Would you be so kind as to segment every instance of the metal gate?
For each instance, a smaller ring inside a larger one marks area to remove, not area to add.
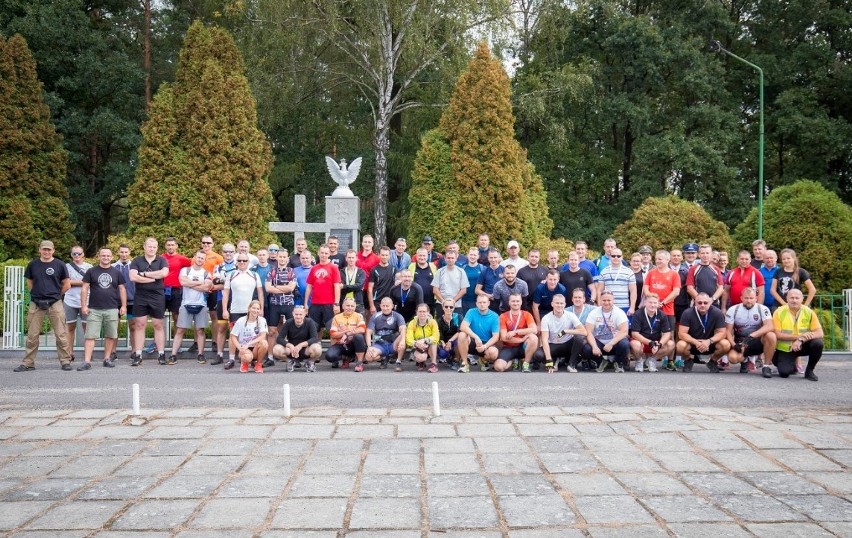
[[[25,267],[17,266],[6,266],[4,275],[3,314],[3,338],[2,345],[3,349],[20,349],[24,348],[25,318],[25,301],[27,293],[24,276]]]

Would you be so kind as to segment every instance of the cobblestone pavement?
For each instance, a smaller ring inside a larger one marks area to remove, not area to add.
[[[793,537],[852,536],[852,410],[671,408],[483,408],[445,409],[440,418],[423,409],[300,409],[289,419],[278,409],[196,409],[142,410],[148,422],[140,426],[126,424],[127,410],[0,411],[0,534],[17,537],[334,537],[447,537],[774,536]]]

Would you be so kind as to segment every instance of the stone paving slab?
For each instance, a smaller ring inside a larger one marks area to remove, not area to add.
[[[430,409],[304,409],[291,418],[274,409],[152,409],[144,426],[124,425],[125,410],[0,411],[0,534],[18,537],[286,537],[554,537],[761,536],[794,537],[852,536],[852,411],[800,409],[780,414],[776,410],[692,408],[465,408],[432,418]]]

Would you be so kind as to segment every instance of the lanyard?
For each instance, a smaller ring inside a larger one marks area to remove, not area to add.
[[[347,285],[353,285],[355,282],[357,275],[357,267],[350,275],[349,267],[348,267],[344,269],[344,272],[346,277],[346,281]]]
[[[509,322],[514,324],[510,332],[515,331],[518,329],[518,325],[519,325],[522,317],[522,313],[518,311],[518,316],[516,320],[514,319],[511,311],[509,311],[508,314]]]
[[[654,334],[656,327],[657,322],[658,323],[659,319],[655,313],[654,318],[653,324],[651,321],[649,317],[648,316],[647,311],[645,311],[645,316],[649,326],[651,334]]]
[[[695,309],[696,315],[702,327],[702,334],[706,334],[707,332],[707,326],[709,315],[709,309],[708,311],[705,315],[703,321],[698,311],[697,306]]]
[[[407,290],[403,290],[401,286],[400,288],[400,294],[401,304],[404,308],[408,295],[410,294],[411,288]]]

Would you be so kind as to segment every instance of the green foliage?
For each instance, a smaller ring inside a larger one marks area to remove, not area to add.
[[[62,196],[71,208],[77,241],[91,254],[104,242],[114,226],[113,217],[123,220],[122,203],[134,174],[135,156],[140,141],[139,128],[145,113],[140,34],[142,24],[140,3],[115,0],[0,0],[0,33],[19,33],[26,38],[38,65],[38,76],[44,87],[45,98],[51,111],[53,123],[62,136],[67,155],[67,170],[61,178],[68,193]],[[155,56],[167,57],[166,51],[156,51]]]
[[[426,213],[409,222],[409,235],[414,238],[429,232],[439,244],[451,238],[458,240],[462,245],[473,245],[480,232],[487,231],[496,245],[514,238],[529,246],[549,238],[552,229],[541,179],[526,158],[526,153],[514,138],[512,109],[508,76],[484,44],[480,43],[467,69],[460,77],[448,106],[441,118],[440,132],[432,131],[426,136],[415,163],[409,199],[410,213]]]
[[[42,87],[37,78],[35,62],[23,37],[16,35],[7,40],[0,36],[0,238],[5,256],[21,257],[36,253],[38,242],[43,239],[52,239],[60,252],[69,248],[73,242],[70,214],[66,201],[68,195],[63,182],[66,170],[67,153],[62,149],[61,140],[50,120],[50,113],[42,98]]]
[[[810,273],[818,292],[840,293],[842,289],[849,287],[852,280],[852,257],[845,254],[852,251],[852,208],[842,202],[838,196],[814,181],[803,180],[790,185],[776,188],[764,201],[764,214],[763,237],[769,248],[779,251],[784,248],[791,248],[796,251],[800,265]],[[734,232],[734,238],[739,247],[748,248],[757,236],[757,208],[754,208]]]
[[[813,308],[817,316],[823,329],[825,348],[829,350],[849,351],[849,345],[844,332],[836,314],[833,310],[829,309]]]
[[[724,223],[715,220],[698,204],[681,199],[675,196],[658,197],[649,197],[640,206],[635,209],[630,219],[615,228],[614,238],[625,253],[635,252],[643,245],[647,244],[656,249],[678,248],[686,242],[709,243],[717,250],[732,251],[733,243]]]
[[[447,241],[454,239],[458,240],[459,223],[465,216],[456,194],[455,183],[452,171],[450,146],[439,129],[434,129],[423,135],[421,148],[416,157],[412,174],[412,186],[408,193],[409,215],[407,223],[407,236],[411,245],[419,245],[421,238],[425,235],[431,235],[437,245],[445,245]]]
[[[162,239],[172,234],[182,244],[195,244],[201,234],[209,233],[219,242],[247,239],[254,244],[265,244],[274,239],[266,225],[274,216],[274,204],[267,180],[272,165],[271,146],[257,127],[255,104],[242,68],[242,61],[231,36],[221,28],[208,28],[196,21],[188,31],[173,85],[163,84],[158,91],[150,111],[150,118],[142,127],[143,143],[140,149],[136,180],[129,191],[129,226],[126,236],[131,246],[140,245],[147,235]]]

